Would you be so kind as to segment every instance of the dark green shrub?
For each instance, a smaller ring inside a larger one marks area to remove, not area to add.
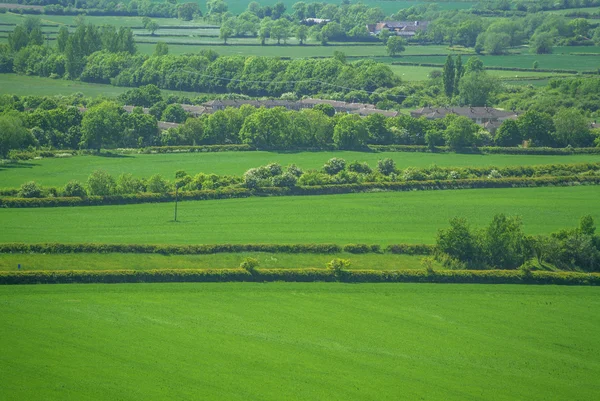
[[[43,196],[42,189],[38,184],[33,181],[31,181],[21,185],[20,190],[19,188],[18,196],[24,198],[40,198]]]
[[[67,183],[64,188],[62,192],[62,196],[67,197],[85,197],[87,196],[87,192],[84,186],[78,181],[72,180]]]

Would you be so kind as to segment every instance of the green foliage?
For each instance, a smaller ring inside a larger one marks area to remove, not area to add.
[[[30,145],[35,145],[35,139],[27,129],[23,126],[23,122],[19,116],[13,113],[7,113],[9,114],[0,115],[0,157],[6,157],[12,149],[21,149]]]
[[[103,170],[96,170],[88,177],[86,185],[89,195],[100,196],[105,196],[112,195],[115,190],[115,180],[112,175]]]
[[[386,176],[388,176],[396,171],[396,167],[395,162],[391,159],[387,158],[382,160],[378,160],[377,164],[377,168],[378,172]]]
[[[256,270],[256,269],[259,265],[259,261],[254,258],[248,257],[244,259],[240,265],[240,268],[252,274],[254,274]]]
[[[401,53],[405,50],[406,42],[404,39],[398,36],[392,36],[387,39],[386,44],[386,48],[389,55],[393,57]]]
[[[458,116],[451,121],[444,133],[444,138],[446,143],[450,148],[457,149],[473,146],[476,144],[476,134],[479,130],[479,126],[470,119],[462,116]],[[461,89],[461,96],[464,93]]]
[[[87,192],[85,188],[79,181],[73,180],[67,183],[64,188],[62,192],[62,195],[66,197],[82,197],[82,198],[87,196]]]
[[[114,102],[105,101],[88,109],[84,115],[81,123],[82,137],[82,146],[89,149],[95,149],[99,152],[102,147],[109,147],[117,141],[122,132],[121,116],[124,112],[122,108]]]
[[[346,166],[346,162],[344,159],[340,158],[333,158],[329,160],[328,160],[323,167],[323,171],[329,175],[333,175],[337,174],[342,171],[345,170]]]
[[[24,198],[41,198],[43,195],[42,188],[38,184],[33,181],[25,183],[19,188],[18,196]]]
[[[350,260],[344,259],[336,258],[327,263],[326,268],[327,266],[327,269],[332,271],[336,276],[338,276],[343,272],[348,269],[351,264]]]

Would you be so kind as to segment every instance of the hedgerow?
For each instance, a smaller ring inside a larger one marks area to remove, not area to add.
[[[343,247],[335,244],[210,244],[188,245],[164,245],[142,244],[113,244],[91,243],[41,243],[37,244],[15,243],[0,243],[0,253],[35,253],[54,254],[77,253],[131,253],[177,255],[192,255],[226,253],[253,252],[284,253],[299,254],[297,253],[328,254],[342,252]],[[379,246],[371,246],[372,250]]]
[[[418,283],[509,284],[595,285],[600,285],[600,274],[593,274],[566,272],[529,272],[498,270],[484,270],[442,271],[428,272],[424,270],[410,270],[388,271],[363,270],[343,271],[339,274],[331,270],[323,269],[257,269],[252,273],[242,269],[200,270],[180,269],[182,270],[161,270],[139,271],[132,270],[112,271],[34,271],[0,272],[0,285],[21,284],[59,284],[82,283],[148,283],[171,282],[287,282],[328,282],[339,281],[345,283]]]
[[[471,179],[411,181],[329,185],[300,186],[289,188],[281,188],[271,187],[250,189],[244,188],[229,188],[214,190],[187,191],[178,194],[178,200],[209,200],[239,198],[254,196],[328,195],[380,191],[446,190],[457,189],[508,188],[554,186],[585,185],[600,185],[600,175],[578,175],[580,176],[538,177],[515,177],[488,179],[477,178]],[[93,196],[84,198],[74,197],[26,198],[0,197],[0,207],[14,208],[81,206],[116,205],[149,203],[170,202],[175,201],[175,193],[142,193],[129,195]]]

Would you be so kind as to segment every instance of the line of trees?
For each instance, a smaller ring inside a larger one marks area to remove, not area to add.
[[[524,233],[522,222],[518,216],[494,215],[489,225],[482,229],[473,229],[465,218],[455,218],[450,220],[450,228],[439,230],[436,241],[437,254],[436,258],[447,267],[455,269],[483,269],[487,268],[510,269],[521,267],[527,271],[533,266],[528,260],[534,256],[540,268],[546,268],[550,265],[566,270],[600,271],[600,237],[596,233],[596,227],[592,216],[588,215],[581,218],[579,228],[567,229],[548,235],[529,236]]]

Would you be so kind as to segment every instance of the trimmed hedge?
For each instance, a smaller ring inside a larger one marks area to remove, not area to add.
[[[505,188],[522,187],[564,186],[575,185],[600,185],[600,176],[560,176],[558,177],[514,177],[494,179],[468,179],[446,180],[413,181],[313,186],[286,188],[271,187],[254,189],[235,188],[182,192],[178,196],[178,200],[207,200],[241,198],[253,196],[328,195],[380,191],[446,190],[459,189]],[[158,194],[148,193],[131,195],[119,195],[102,197],[94,196],[85,198],[73,197],[29,198],[0,198],[0,207],[15,208],[112,205],[170,202],[175,200],[175,193]]]
[[[139,150],[139,153],[173,153],[214,152],[237,151],[253,151],[257,149],[247,144],[232,144],[230,145],[211,145],[189,146],[171,146],[149,147],[144,148]]]
[[[487,147],[467,148],[453,150],[445,146],[436,147],[432,149],[424,145],[369,145],[370,149],[377,152],[436,152],[441,153],[452,152],[470,154],[503,154],[526,155],[562,155],[585,154],[600,154],[600,147],[582,148],[561,148],[539,147],[524,148],[518,147],[495,147],[491,146]]]
[[[518,271],[495,270],[473,271],[436,271],[432,273],[422,270],[379,271],[370,270],[343,271],[338,274],[331,270],[321,269],[258,269],[251,273],[242,269],[202,270],[176,269],[166,270],[137,271],[133,270],[111,271],[38,271],[16,272],[0,272],[0,285],[21,284],[59,284],[82,283],[152,283],[175,282],[284,282],[328,282],[339,281],[345,283],[436,283],[501,284],[541,284],[564,285],[600,285],[600,274],[596,273],[589,274],[566,272],[537,272],[525,273]]]
[[[82,253],[130,253],[176,255],[192,255],[226,253],[252,252],[285,253],[297,254],[302,253],[329,254],[342,252],[343,247],[335,244],[211,244],[189,245],[164,245],[142,244],[113,244],[91,243],[41,243],[37,244],[15,243],[0,243],[0,253],[32,253],[55,254]],[[380,247],[376,245],[371,248]]]
[[[435,247],[434,245],[422,244],[393,244],[395,245],[390,245],[385,248],[386,253],[398,254],[415,255],[430,255],[434,253]]]

